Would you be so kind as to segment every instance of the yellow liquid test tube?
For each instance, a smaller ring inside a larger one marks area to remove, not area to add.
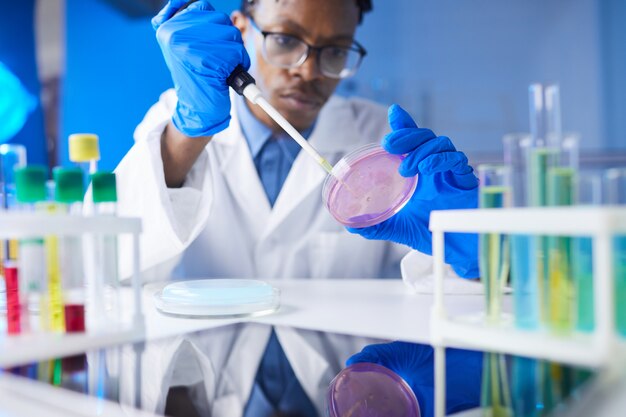
[[[48,281],[47,307],[48,325],[49,329],[56,332],[64,332],[65,328],[64,306],[62,294],[61,271],[59,256],[59,239],[55,236],[47,236],[44,240],[45,244]],[[52,204],[48,208],[48,213],[54,213],[58,211],[58,207]]]
[[[49,236],[45,238],[46,256],[48,279],[48,307],[49,327],[51,331],[62,332],[65,330],[65,322],[61,282],[61,275],[59,257],[59,246],[58,237],[54,236]]]

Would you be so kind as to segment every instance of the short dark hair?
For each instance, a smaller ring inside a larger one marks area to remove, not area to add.
[[[359,8],[359,23],[361,23],[363,18],[364,14],[372,10],[372,0],[354,0]],[[242,0],[240,10],[244,15],[249,16],[251,12],[251,10],[255,4],[256,0]]]

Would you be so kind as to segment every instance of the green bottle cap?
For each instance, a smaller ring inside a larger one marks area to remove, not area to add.
[[[32,203],[46,200],[46,190],[47,168],[41,165],[31,165],[15,169],[16,195],[18,202],[23,203]]]
[[[94,203],[111,202],[117,202],[116,177],[113,172],[101,171],[91,174],[92,192]]]
[[[83,171],[79,168],[54,167],[53,172],[53,176],[55,183],[55,201],[69,204],[77,202],[82,202],[84,195]]]

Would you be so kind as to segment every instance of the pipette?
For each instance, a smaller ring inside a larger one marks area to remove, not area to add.
[[[304,149],[306,153],[310,156],[327,172],[332,175],[333,166],[324,158],[308,142],[263,96],[256,84],[254,78],[239,64],[233,71],[227,79],[227,83],[233,90],[247,99],[253,104],[257,105],[289,135],[293,139]],[[197,0],[191,0],[178,10],[178,14]]]
[[[244,97],[253,104],[257,105],[271,117],[278,125],[284,129],[286,133],[298,143],[307,153],[310,156],[329,173],[332,173],[333,166],[324,158],[308,142],[279,112],[265,99],[257,86],[253,77],[239,64],[227,79],[227,84],[236,92]]]

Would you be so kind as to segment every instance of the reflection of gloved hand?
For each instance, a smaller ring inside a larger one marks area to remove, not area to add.
[[[425,345],[402,342],[370,345],[348,359],[345,365],[350,365],[363,362],[379,364],[391,370],[403,378],[412,389],[418,401],[422,417],[432,417],[434,413],[434,352],[432,347]],[[457,412],[480,406],[482,363],[483,353],[449,348],[446,351],[446,414]]]
[[[417,189],[405,207],[391,218],[376,225],[360,229],[348,228],[350,232],[359,234],[368,239],[387,240],[407,245],[425,254],[432,255],[431,234],[428,228],[430,212],[434,210],[469,208],[478,208],[478,181],[464,154],[456,150],[449,138],[444,136],[438,137],[429,129],[419,128],[407,112],[397,105],[392,105],[389,109],[389,122],[393,131],[382,140],[382,147],[391,154],[408,154],[399,167],[399,173],[406,177],[419,175]],[[446,234],[445,259],[453,268],[458,275],[465,278],[475,278],[479,276],[478,265],[478,240],[476,234]]]
[[[229,92],[226,80],[238,64],[248,69],[250,65],[250,60],[243,44],[240,31],[233,25],[227,15],[216,11],[207,0],[199,0],[177,14],[175,13],[187,2],[183,0],[171,0],[152,21],[157,34],[157,38],[174,83],[178,98],[178,102],[173,118],[173,122],[177,129],[186,135],[194,137],[212,135],[226,128],[230,119],[230,103]]]

